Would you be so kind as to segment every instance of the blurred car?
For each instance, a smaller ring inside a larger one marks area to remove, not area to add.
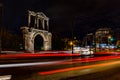
[[[91,55],[95,52],[92,51],[88,48],[78,48],[80,49],[76,48],[78,49],[74,48],[73,52],[74,50],[74,53],[80,53],[82,55]]]

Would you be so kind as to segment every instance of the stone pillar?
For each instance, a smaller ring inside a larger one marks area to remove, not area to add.
[[[33,38],[32,34],[33,36],[32,27],[30,32],[28,27],[21,27],[23,35],[24,45],[25,51],[30,52],[34,52],[34,45],[32,44],[34,44],[32,40],[32,36]]]
[[[39,19],[37,17],[37,29],[39,29]]]
[[[49,45],[48,43],[49,47],[49,50],[53,49],[52,48],[52,34],[50,33],[48,33],[48,37]]]
[[[48,47],[49,49],[48,41],[44,41],[44,50],[49,50]]]
[[[47,20],[47,29],[49,32],[49,20]]]
[[[45,26],[44,19],[42,19],[41,22],[42,22],[42,26],[43,30],[45,30]]]
[[[34,48],[32,38],[31,40],[31,35],[30,34],[26,34],[25,41],[25,50],[28,52],[34,52]]]
[[[35,30],[37,27],[37,18],[35,16],[34,25]]]
[[[51,41],[52,37],[51,39],[52,35],[53,34],[49,33],[46,35],[46,39],[44,41],[44,50],[51,50]]]

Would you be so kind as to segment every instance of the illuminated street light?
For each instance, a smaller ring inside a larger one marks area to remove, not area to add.
[[[110,46],[112,38],[112,36],[110,34],[108,37],[108,43],[109,49],[110,51]]]
[[[108,38],[109,40],[111,37],[111,35],[109,35]]]
[[[70,41],[69,45],[70,43],[71,47],[73,45],[73,41]]]
[[[73,53],[73,45],[74,45],[73,41],[69,41],[71,42],[69,43],[72,49],[72,55]]]

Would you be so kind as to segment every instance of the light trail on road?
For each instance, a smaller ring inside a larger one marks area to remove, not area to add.
[[[44,65],[48,65],[52,64],[50,65],[63,62],[66,60],[61,60],[59,61],[55,61],[43,62],[39,62],[27,63],[21,63],[9,64],[0,64],[0,68],[5,68],[16,67],[20,67],[31,66],[42,65],[40,66]]]
[[[103,67],[117,64],[120,64],[120,61],[115,61],[117,62],[111,62],[107,63],[97,64],[85,66],[81,66],[68,68],[60,69],[48,71],[39,72],[38,74],[43,75],[53,74],[63,72],[75,70],[85,69],[90,68],[99,67]]]
[[[38,53],[40,54],[34,53],[36,54],[31,54],[25,53],[27,54],[23,53],[25,54],[8,54],[0,55],[0,59],[16,58],[18,59],[27,58],[37,58],[50,57],[69,57],[80,56],[80,54],[72,54],[60,53],[61,54],[49,53],[49,54],[47,53],[45,54],[46,53],[42,54]]]
[[[81,63],[88,62],[92,62],[105,60],[116,59],[120,58],[120,56],[106,56],[108,57],[104,56],[106,57],[101,57],[87,58],[83,58],[71,59],[67,59],[55,61],[39,62],[34,62],[26,63],[28,62],[24,63],[18,63],[4,64],[0,64],[0,68],[4,68],[15,67],[21,67],[30,66],[34,66],[38,65],[41,66],[52,65],[56,65],[69,64]]]

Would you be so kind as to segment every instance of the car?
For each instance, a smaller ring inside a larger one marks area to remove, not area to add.
[[[74,49],[74,53],[78,53],[82,55],[91,55],[95,52],[92,51],[88,48],[81,48],[79,49]]]

